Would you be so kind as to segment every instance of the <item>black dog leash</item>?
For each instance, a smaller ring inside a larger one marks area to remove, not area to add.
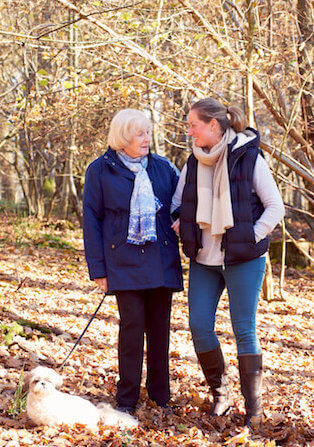
[[[91,323],[95,317],[101,306],[106,296],[106,294],[105,293],[102,299],[94,313],[90,319],[88,323],[82,333],[77,340],[70,352],[62,363],[62,364],[57,368],[62,369],[65,364],[77,346],[88,329]]]

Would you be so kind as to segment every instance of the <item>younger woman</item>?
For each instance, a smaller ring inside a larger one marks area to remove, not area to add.
[[[259,148],[260,137],[256,130],[246,127],[246,117],[238,107],[226,107],[213,98],[206,98],[195,103],[189,113],[189,134],[194,140],[193,152],[183,169],[173,201],[173,208],[180,207],[180,220],[174,223],[173,228],[180,233],[184,252],[190,259],[189,296],[189,321],[196,353],[214,398],[212,415],[226,414],[231,405],[225,378],[225,365],[219,341],[214,330],[217,305],[225,286],[228,292],[231,320],[237,346],[241,388],[245,400],[246,424],[260,423],[262,418],[261,392],[262,376],[262,354],[256,331],[256,312],[265,270],[265,256],[269,245],[267,236],[284,216],[284,206],[275,182]]]

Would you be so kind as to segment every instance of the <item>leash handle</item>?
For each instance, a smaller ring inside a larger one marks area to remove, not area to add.
[[[66,357],[62,363],[59,367],[59,369],[62,369],[69,358],[81,340],[88,329],[91,323],[95,317],[101,306],[106,296],[106,293],[105,293],[102,299],[88,323],[83,331],[77,340],[70,352]]]

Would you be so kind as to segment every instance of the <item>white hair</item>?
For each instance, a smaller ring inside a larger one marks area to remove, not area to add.
[[[132,141],[137,132],[141,130],[151,130],[152,124],[150,120],[142,111],[135,109],[128,108],[130,109],[124,109],[118,112],[113,118],[110,125],[107,142],[111,149],[116,150],[121,150],[128,146]]]

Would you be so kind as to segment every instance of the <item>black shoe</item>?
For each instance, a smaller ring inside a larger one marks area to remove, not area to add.
[[[131,415],[135,412],[135,408],[131,407],[123,406],[118,406],[116,409],[121,412],[131,414]]]
[[[165,405],[159,405],[158,408],[162,409],[162,410],[165,414],[170,415],[174,414],[174,411],[172,407],[168,404],[163,404]]]

